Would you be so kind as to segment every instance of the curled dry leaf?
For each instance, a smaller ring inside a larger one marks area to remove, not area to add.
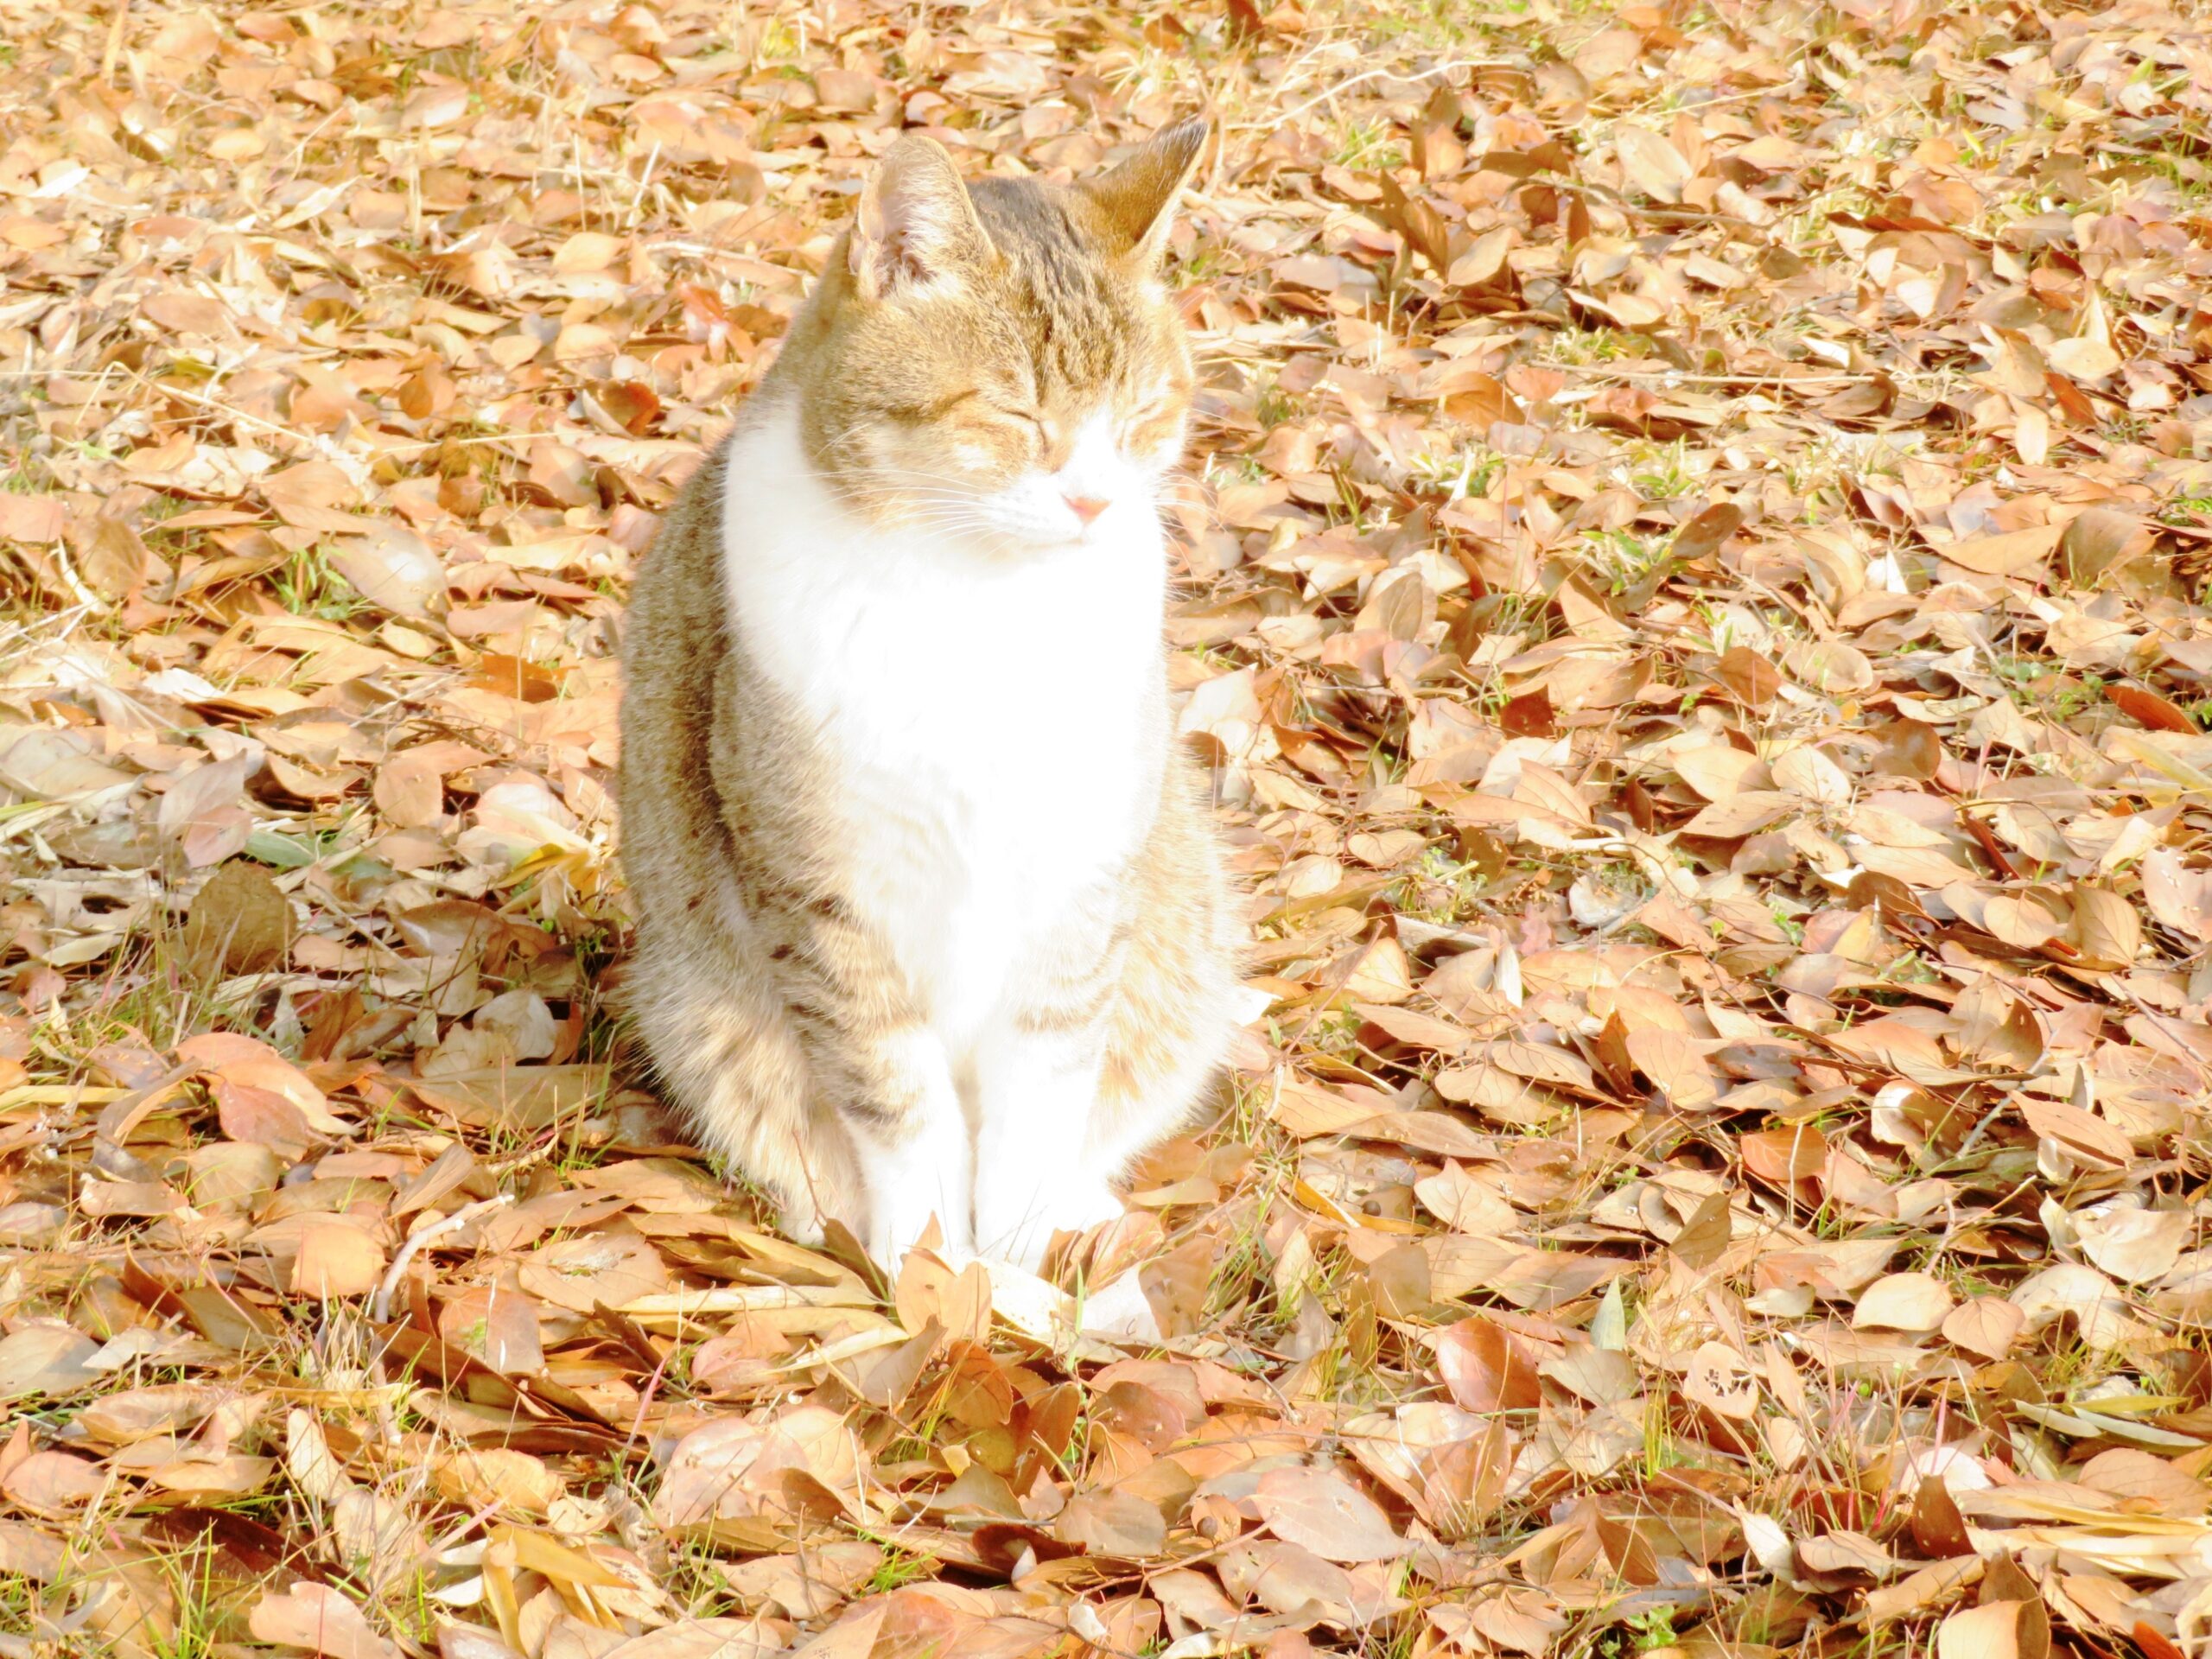
[[[1841,1530],[1802,1540],[1795,1546],[1798,1563],[1804,1571],[1815,1573],[1856,1574],[1883,1580],[1899,1571],[1899,1564],[1888,1551],[1862,1533]]]
[[[1991,1600],[1972,1608],[1959,1610],[1948,1614],[1936,1632],[1937,1659],[2046,1659],[2050,1650],[2049,1623],[2039,1601]]]

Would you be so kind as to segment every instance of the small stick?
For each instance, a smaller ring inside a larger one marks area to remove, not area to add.
[[[502,1192],[492,1198],[470,1204],[451,1216],[416,1231],[406,1239],[385,1273],[372,1300],[370,1313],[372,1322],[381,1325],[389,1319],[391,1300],[407,1267],[420,1250],[433,1240],[457,1230],[486,1212],[513,1202],[513,1194]]]
[[[123,42],[130,7],[130,0],[117,0],[104,48],[100,72],[102,79],[111,83],[114,80],[116,66]]]

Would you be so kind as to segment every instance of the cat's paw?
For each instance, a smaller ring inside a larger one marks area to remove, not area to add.
[[[954,1224],[938,1213],[934,1204],[892,1195],[875,1202],[864,1245],[871,1259],[894,1278],[908,1253],[922,1243],[935,1221],[936,1253],[957,1263],[972,1255],[972,1242],[964,1216]]]
[[[1015,1193],[991,1192],[988,1185],[978,1198],[976,1239],[981,1253],[1009,1262],[1032,1273],[1039,1268],[1056,1232],[1082,1233],[1124,1214],[1122,1200],[1103,1180],[1071,1178],[1049,1190]]]

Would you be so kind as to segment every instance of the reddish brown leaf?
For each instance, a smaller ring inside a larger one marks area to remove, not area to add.
[[[1540,1389],[1535,1364],[1507,1332],[1493,1322],[1478,1316],[1459,1321],[1436,1334],[1435,1346],[1440,1373],[1455,1402],[1466,1410],[1478,1412],[1527,1409],[1538,1404]]]

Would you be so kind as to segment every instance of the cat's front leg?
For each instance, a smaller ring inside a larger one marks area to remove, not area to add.
[[[1109,1184],[1110,1170],[1084,1165],[1084,1148],[1099,1087],[1102,1033],[1085,1029],[1071,1033],[1026,1028],[1017,1022],[998,1033],[979,1051],[976,1066],[978,1124],[976,1166],[976,1236],[978,1250],[1034,1272],[1057,1231],[1080,1232],[1122,1214],[1122,1206]]]
[[[867,1191],[868,1211],[865,1245],[872,1259],[893,1274],[935,1217],[946,1254],[960,1259],[972,1253],[972,1153],[967,1119],[943,1045],[935,1033],[918,1024],[902,1027],[869,1039],[860,1058],[861,1079],[842,1105],[844,1120]]]

